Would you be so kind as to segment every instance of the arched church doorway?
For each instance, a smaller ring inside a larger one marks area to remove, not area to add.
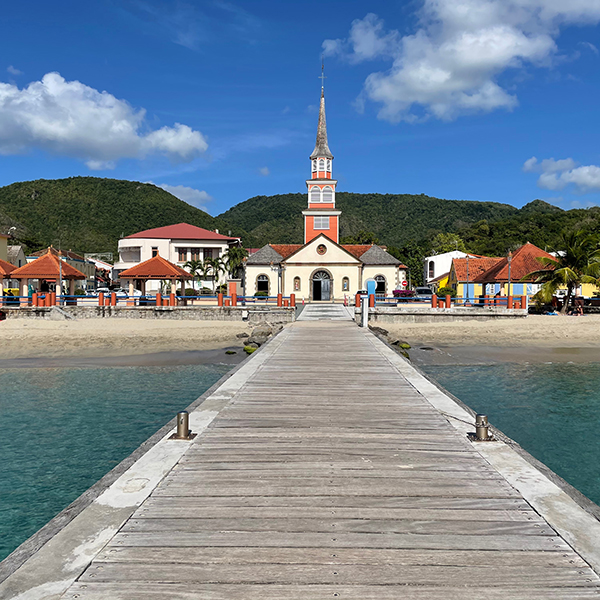
[[[315,272],[312,278],[312,299],[315,301],[331,301],[331,276],[327,271],[321,270],[316,272]]]

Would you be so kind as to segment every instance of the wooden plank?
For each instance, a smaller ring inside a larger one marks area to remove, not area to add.
[[[513,550],[517,548],[522,550],[569,551],[569,547],[561,538],[553,536],[511,535],[427,535],[371,533],[319,533],[261,532],[138,532],[118,533],[113,539],[110,546],[155,546],[198,547],[210,546],[217,547],[300,547],[335,548],[386,548],[458,550]]]
[[[419,508],[407,509],[371,508],[345,508],[325,506],[294,507],[293,517],[320,519],[328,518],[343,519],[372,519],[426,521],[468,521],[472,523],[479,521],[531,522],[546,523],[534,510],[476,510],[427,509]],[[169,518],[203,518],[207,519],[241,517],[239,507],[222,506],[217,500],[205,507],[198,507],[194,510],[178,504],[174,498],[162,498],[160,502],[146,503],[138,512],[137,517],[146,519]],[[281,519],[290,516],[290,506],[275,507],[253,506],[244,506],[243,518]]]
[[[108,583],[78,582],[63,596],[64,600],[265,600],[328,600],[332,598],[343,600],[457,600],[520,600],[586,600],[599,598],[594,588],[555,588],[546,586],[535,588],[516,586],[493,588],[480,583],[480,588],[468,588],[468,597],[464,586],[451,587],[376,585],[342,585],[338,584],[322,585],[247,585],[199,584],[192,586],[188,584],[161,584],[141,582],[130,583],[126,582]]]
[[[378,565],[434,565],[451,567],[476,566],[498,567],[503,566],[515,567],[527,565],[535,567],[569,568],[590,568],[575,552],[516,551],[424,550],[349,548],[323,549],[319,548],[266,548],[254,547],[250,548],[230,547],[225,548],[203,547],[120,547],[110,546],[101,552],[95,560],[102,562],[113,562],[122,563],[137,562],[149,564],[153,563],[208,564],[218,563],[241,564],[303,564],[336,565],[343,564]]]
[[[229,518],[202,518],[189,516],[180,518],[132,518],[122,527],[121,532],[206,532],[217,531],[264,532],[268,531],[301,533],[306,532],[346,532],[369,533],[405,533],[425,535],[431,534],[472,535],[474,531],[483,536],[512,534],[517,535],[532,535],[553,536],[557,533],[543,522],[515,521],[480,521],[475,523],[470,520],[458,520],[368,519],[348,519],[334,518],[328,519],[306,518],[251,518],[240,515]]]
[[[468,511],[477,510],[521,510],[531,511],[531,506],[521,498],[453,498],[445,497],[375,496],[371,495],[359,496],[344,496],[332,494],[325,496],[309,496],[305,495],[293,496],[221,496],[217,498],[210,496],[170,496],[166,494],[153,494],[138,510],[143,511],[147,507],[167,504],[176,509],[198,510],[204,507],[268,507],[286,507],[290,509],[301,507],[326,507],[339,508],[344,507],[378,509],[386,508],[391,509],[456,510]]]
[[[459,568],[435,565],[417,566],[404,566],[400,569],[395,565],[363,565],[265,564],[243,565],[220,564],[216,565],[157,563],[109,563],[97,562],[86,571],[79,581],[110,582],[144,582],[201,584],[207,583],[280,584],[345,584],[364,585],[375,581],[380,585],[420,585],[425,579],[429,585],[448,586],[464,586],[466,595],[471,587],[479,588],[483,580],[488,587],[513,586],[517,585],[526,588],[545,586],[554,587],[596,587],[599,579],[589,568],[558,569],[530,566],[463,566]]]

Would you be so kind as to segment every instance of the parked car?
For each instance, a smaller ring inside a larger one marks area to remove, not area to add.
[[[414,299],[419,300],[431,300],[433,294],[432,290],[428,287],[417,287],[415,290],[415,294]]]

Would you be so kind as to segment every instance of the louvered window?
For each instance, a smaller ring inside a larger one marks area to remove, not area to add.
[[[311,188],[310,193],[309,202],[313,203],[317,203],[321,201],[321,192],[319,187],[316,186]]]
[[[333,203],[333,191],[331,187],[327,186],[323,189],[322,200],[323,202],[328,203]]]
[[[317,230],[329,230],[329,217],[320,217],[316,216],[318,217],[314,217],[314,229]]]

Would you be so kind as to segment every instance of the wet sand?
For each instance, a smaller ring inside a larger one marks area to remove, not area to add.
[[[68,321],[50,321],[30,319],[8,319],[0,322],[0,360],[42,358],[47,361],[59,361],[64,367],[64,357],[75,359],[74,365],[82,364],[89,358],[127,357],[119,360],[131,361],[133,356],[170,352],[180,353],[213,350],[223,350],[218,356],[224,356],[225,349],[232,347],[241,350],[242,342],[236,335],[240,333],[250,333],[250,327],[244,322],[204,321],[174,321],[119,319],[87,319]]]

